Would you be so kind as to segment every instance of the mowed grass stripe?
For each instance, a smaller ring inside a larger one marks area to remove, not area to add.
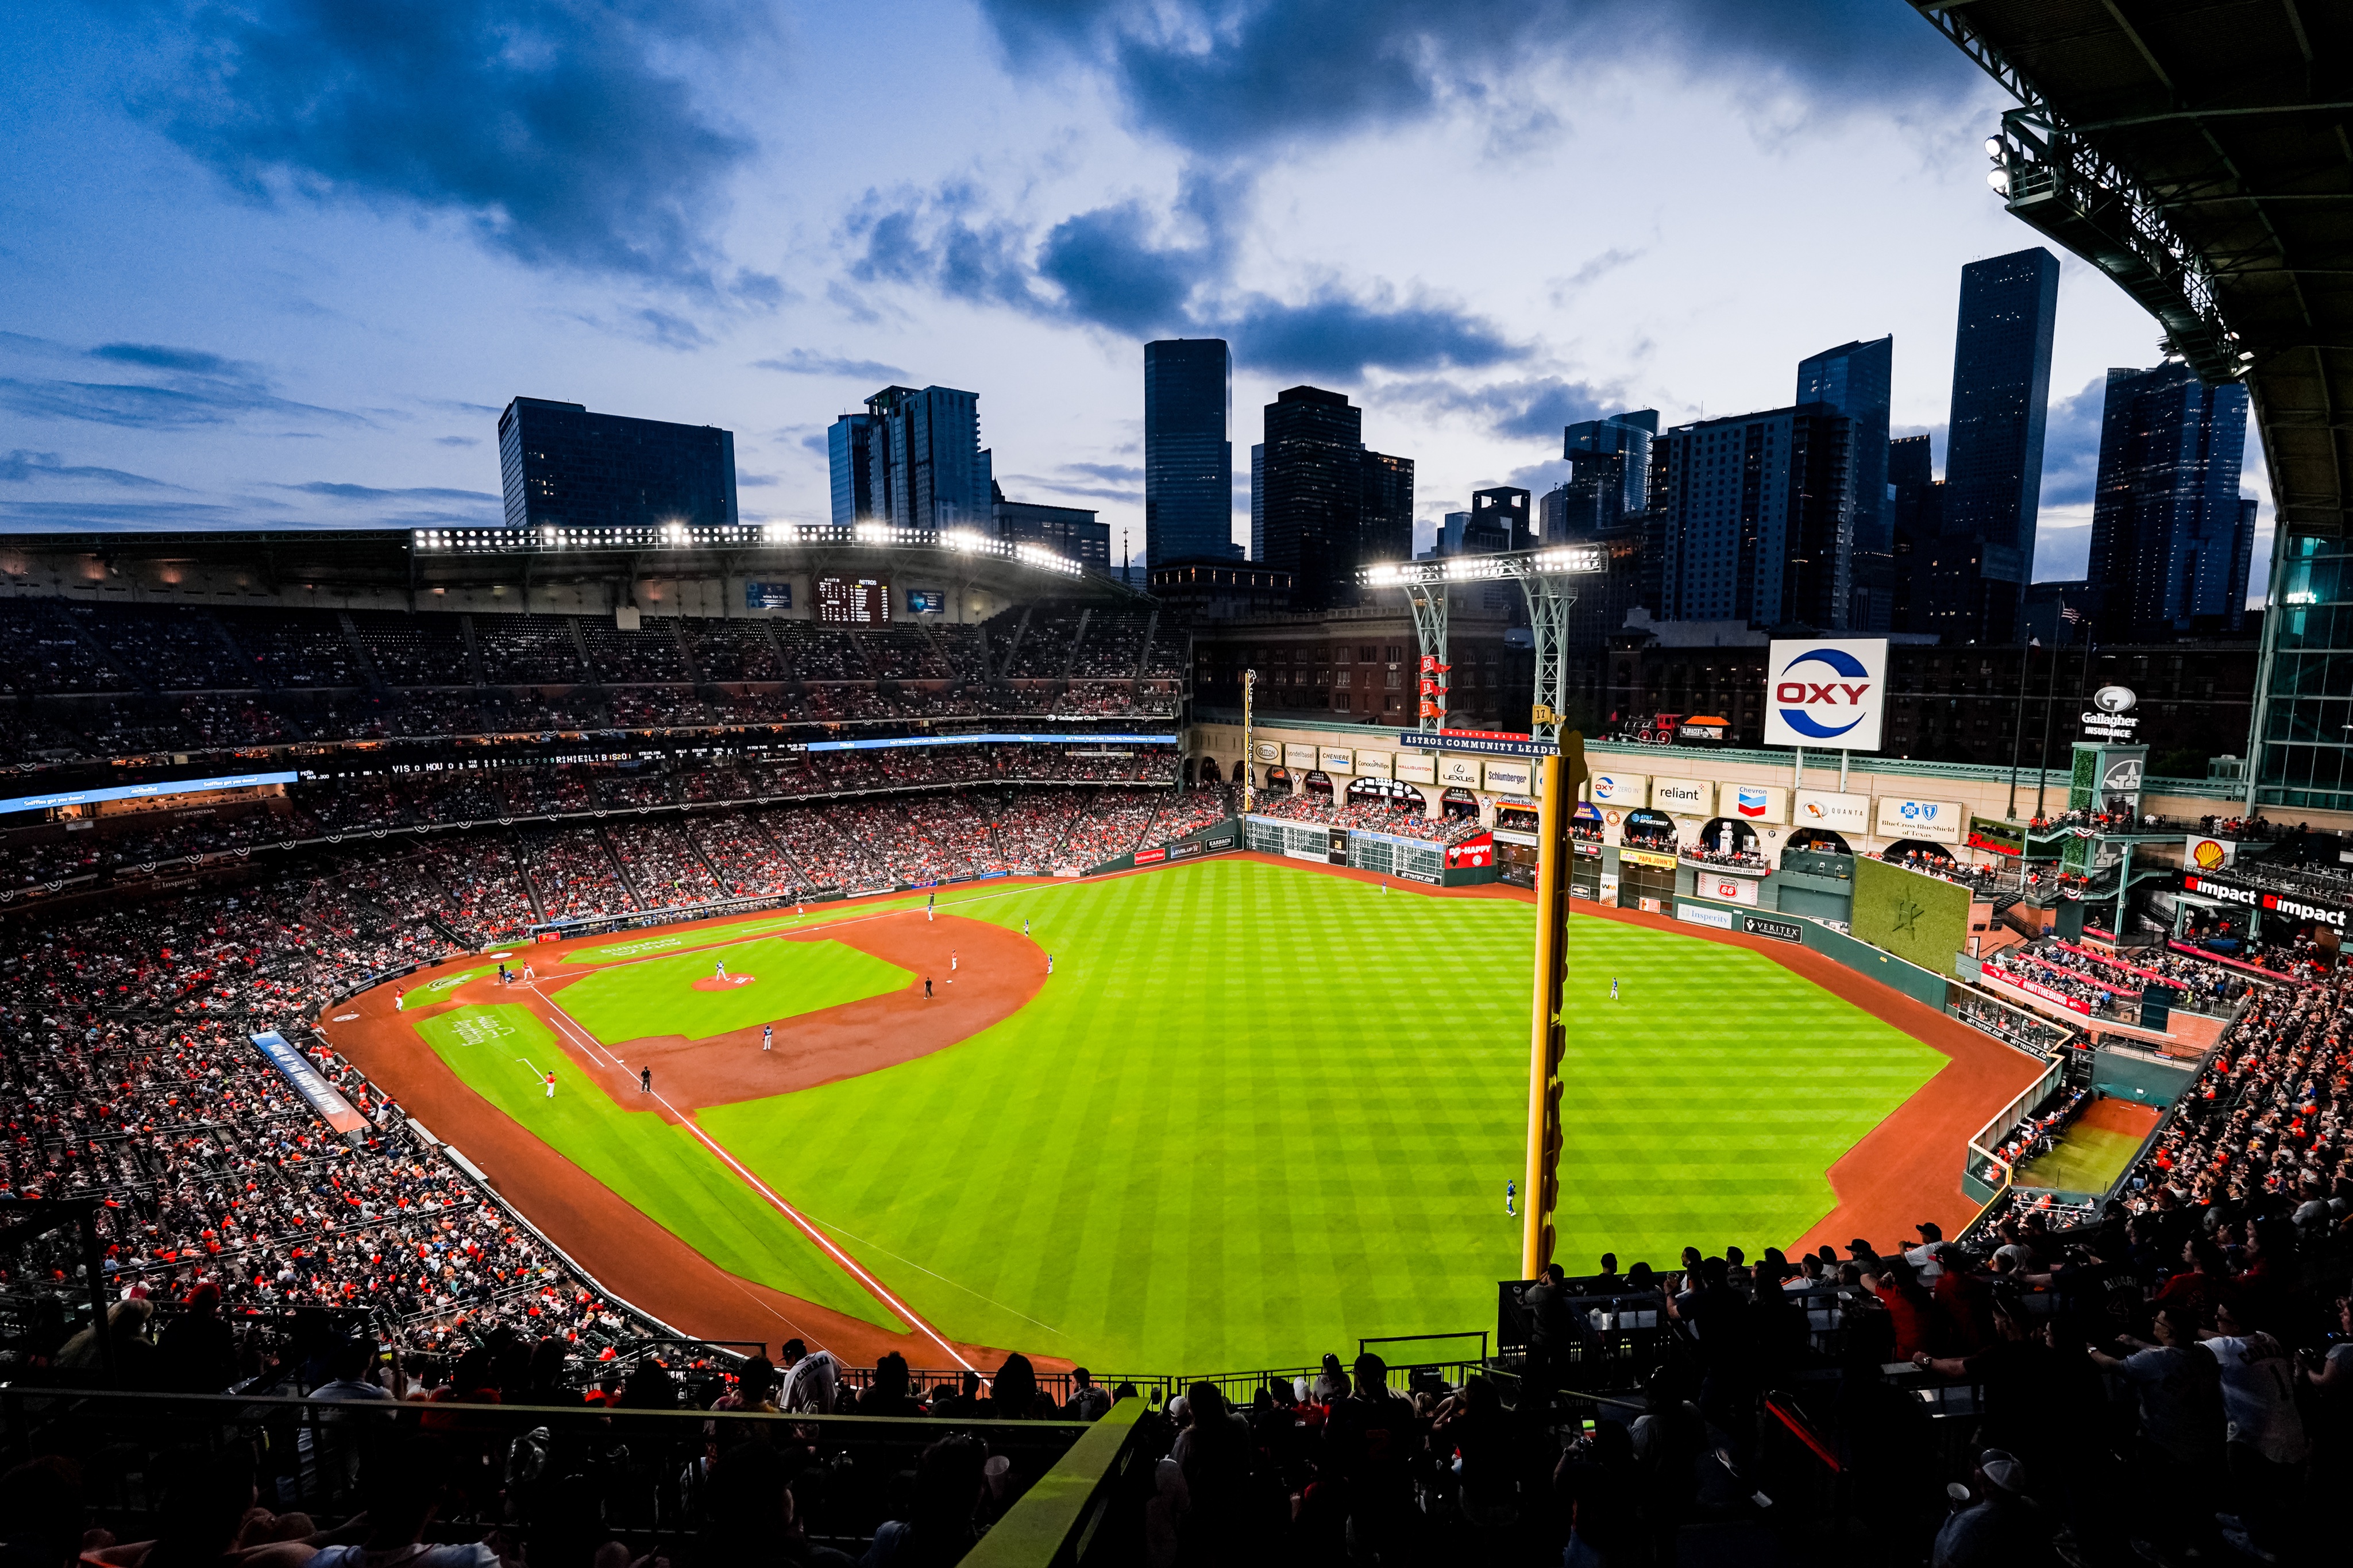
[[[1493,1320],[1494,1282],[1517,1271],[1518,1226],[1502,1214],[1502,1184],[1522,1166],[1532,910],[1516,901],[1432,900],[1290,868],[1215,860],[1141,877],[997,895],[959,912],[1018,930],[1026,914],[1057,972],[1023,1013],[951,1049],[853,1081],[702,1113],[705,1129],[810,1212],[946,1277],[944,1281],[864,1254],[910,1305],[957,1336],[1136,1368],[1243,1364],[1345,1349],[1354,1336],[1472,1327]],[[1941,1056],[1756,954],[1678,934],[1580,918],[1571,938],[1572,1045],[1561,1235],[1572,1261],[1606,1248],[1664,1264],[1683,1243],[1786,1244],[1831,1205],[1826,1167],[1942,1066]]]
[[[884,1327],[898,1328],[896,1319],[683,1128],[663,1121],[656,1111],[625,1111],[567,1059],[547,1026],[521,1005],[468,1005],[417,1023],[416,1031],[472,1090],[581,1167],[584,1172],[724,1269],[739,1276]],[[557,1071],[557,1094],[550,1099],[539,1073]]]

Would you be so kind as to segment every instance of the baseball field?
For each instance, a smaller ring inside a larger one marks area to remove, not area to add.
[[[420,975],[405,1013],[373,1007],[347,1049],[412,1106],[427,1095],[448,1136],[506,1186],[501,1163],[536,1157],[601,1188],[689,1248],[713,1277],[817,1307],[845,1333],[922,1330],[965,1347],[1010,1348],[1103,1369],[1201,1369],[1295,1363],[1365,1337],[1493,1326],[1496,1281],[1516,1275],[1520,1232],[1504,1200],[1523,1163],[1533,907],[1516,898],[1448,896],[1238,856],[1086,882],[974,885],[943,891],[931,919],[920,897],[532,949],[535,984],[503,987],[480,957],[448,967],[465,980],[438,992]],[[1789,1245],[1841,1207],[1831,1173],[1863,1143],[1901,1164],[1892,1121],[1954,1055],[1799,971],[1796,958],[1647,921],[1580,916],[1573,925],[1561,1237],[1573,1270],[1604,1249],[1668,1266],[1683,1245]],[[584,1222],[575,1254],[620,1289],[596,1244],[617,1226]]]

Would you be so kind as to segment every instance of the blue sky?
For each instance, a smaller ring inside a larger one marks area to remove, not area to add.
[[[0,527],[403,525],[496,519],[495,411],[517,393],[735,430],[747,517],[826,516],[823,427],[888,380],[971,388],[1008,495],[1097,508],[1141,545],[1141,347],[1147,336],[1220,333],[1235,344],[1237,470],[1275,390],[1311,380],[1363,404],[1367,442],[1416,458],[1423,531],[1482,484],[1554,482],[1564,421],[1652,405],[1671,422],[1788,403],[1804,353],[1894,331],[1897,432],[1942,431],[1959,266],[2032,241],[1985,186],[1981,143],[2003,105],[1994,88],[1899,0],[1372,0],[911,3],[860,9],[725,0],[242,0],[236,5],[92,0],[10,8],[0,144]],[[2158,327],[2100,277],[2064,257],[2038,578],[2081,574],[2104,370],[2154,361]]]

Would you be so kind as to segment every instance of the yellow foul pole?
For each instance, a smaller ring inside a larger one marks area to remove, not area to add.
[[[1562,1143],[1560,1073],[1567,1042],[1563,1002],[1572,859],[1570,829],[1578,791],[1587,781],[1581,733],[1562,733],[1557,753],[1540,759],[1537,910],[1534,966],[1526,1162],[1523,1196],[1523,1279],[1537,1279],[1552,1260],[1555,1245],[1554,1217],[1558,1200],[1558,1163]]]

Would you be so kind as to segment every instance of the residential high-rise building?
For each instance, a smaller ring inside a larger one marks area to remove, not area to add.
[[[1008,542],[1038,544],[1107,575],[1113,569],[1109,525],[1098,521],[1097,510],[1008,500],[993,486],[992,510],[996,536]]]
[[[1362,413],[1343,395],[1303,384],[1284,391],[1264,411],[1263,510],[1268,564],[1293,574],[1295,602],[1305,609],[1353,600],[1356,571],[1361,563],[1358,535],[1363,506]]]
[[[2059,263],[2040,247],[1969,264],[1962,272],[1939,540],[1926,595],[1915,594],[1915,620],[1926,605],[1926,626],[1948,643],[1998,643],[2013,641],[2035,548]]]
[[[1828,405],[1814,404],[1692,424],[1670,430],[1660,588],[1662,619],[1740,620],[1762,628],[1800,624],[1818,631],[1845,630],[1850,605],[1852,534],[1852,422]]]
[[[505,520],[509,526],[577,528],[669,524],[731,524],[739,521],[732,432],[723,429],[592,413],[584,405],[516,396],[501,415],[498,423]]]
[[[1886,632],[1893,626],[1893,521],[1886,470],[1892,387],[1892,335],[1867,342],[1852,342],[1806,358],[1798,365],[1796,404],[1823,403],[1853,421],[1854,556],[1848,628],[1859,634]]]
[[[867,414],[840,416],[828,437],[832,468],[832,510],[836,521],[878,521],[909,528],[941,529],[961,526],[987,531],[991,521],[991,457],[979,447],[976,394],[936,386],[920,390],[892,385],[865,399]]]
[[[1232,542],[1231,355],[1224,339],[1153,341],[1145,345],[1145,558],[1147,567],[1171,561],[1238,557],[1240,552]]]
[[[1266,559],[1267,543],[1265,531],[1264,477],[1265,446],[1261,442],[1250,447],[1250,559],[1254,563],[1263,563]]]
[[[828,429],[828,451],[831,522],[840,526],[871,519],[877,515],[872,483],[875,476],[871,458],[871,444],[877,420],[868,413],[840,415]]]
[[[1562,497],[1557,537],[1550,518],[1542,532],[1542,542],[1554,543],[1560,538],[1590,538],[1648,509],[1653,444],[1657,436],[1658,416],[1656,410],[1641,410],[1567,426],[1564,432],[1564,455],[1571,466],[1571,478]]]
[[[2098,636],[2106,642],[2157,640],[2194,631],[2242,631],[2253,535],[2253,502],[2239,494],[2249,398],[2243,384],[2205,384],[2179,360],[2146,370],[2113,368],[2107,374],[2087,579]]]
[[[1888,444],[1892,595],[1889,631],[1922,634],[1929,631],[1926,597],[1933,575],[1930,565],[1939,543],[1942,487],[1934,479],[1931,437],[1926,434],[1893,439]]]

